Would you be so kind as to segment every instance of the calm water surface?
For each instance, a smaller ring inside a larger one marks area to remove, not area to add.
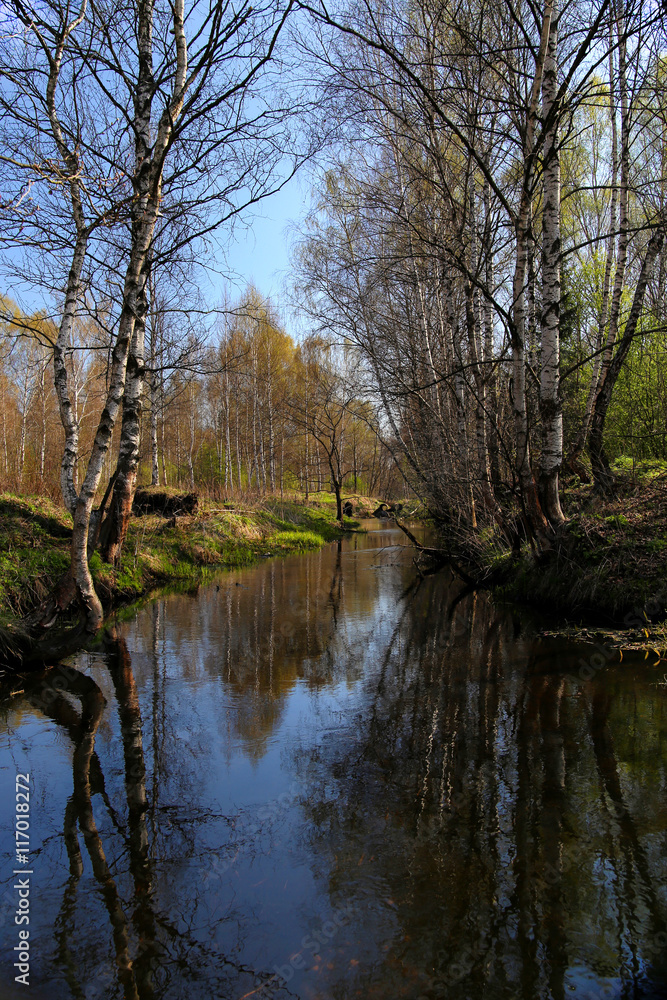
[[[228,575],[194,595],[162,598],[112,629],[99,649],[72,658],[69,669],[38,677],[0,704],[0,742],[3,782],[0,887],[1,999],[150,1000],[345,1000],[349,998],[511,1000],[667,997],[667,689],[664,663],[629,662],[604,649],[540,639],[533,629],[445,573],[419,580],[401,532],[371,521],[372,530],[308,556],[292,557]],[[30,988],[14,984],[16,885],[14,782],[16,773],[30,773]]]

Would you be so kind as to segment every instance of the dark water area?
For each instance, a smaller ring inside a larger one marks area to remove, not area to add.
[[[516,612],[495,607],[487,595],[466,593],[463,584],[447,572],[419,579],[405,537],[391,526],[370,521],[372,529],[308,556],[294,556],[223,576],[196,595],[163,597],[111,629],[100,648],[80,654],[0,701],[2,800],[0,891],[0,996],[84,1000],[347,1000],[355,997],[418,1000],[545,1000],[667,997],[667,663],[620,659],[611,649],[544,638]],[[29,823],[29,866],[16,859],[17,818]],[[22,930],[29,929],[29,987],[15,982],[17,954],[27,955]],[[16,812],[16,774],[29,774],[29,811]],[[29,925],[15,922],[27,910],[16,883],[28,886]]]

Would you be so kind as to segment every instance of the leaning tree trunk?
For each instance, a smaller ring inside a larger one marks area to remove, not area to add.
[[[637,326],[643,305],[647,285],[650,278],[655,260],[661,251],[665,236],[665,222],[661,222],[660,226],[654,232],[648,244],[627,323],[616,352],[607,369],[596,399],[591,424],[589,440],[589,452],[591,459],[595,488],[598,492],[610,494],[613,490],[613,478],[604,447],[604,428],[613,390],[636,333]]]
[[[143,389],[145,373],[144,356],[145,329],[147,308],[147,286],[150,276],[150,243],[133,292],[136,302],[134,329],[129,352],[120,441],[114,488],[108,515],[102,529],[101,548],[103,559],[117,565],[128,529],[138,470]],[[140,21],[137,35],[139,59],[139,78],[134,104],[135,144],[135,201],[132,208],[132,241],[140,240],[144,217],[148,202],[152,176],[151,163],[151,112],[153,96],[152,21],[152,16]],[[152,0],[142,9],[152,15]]]
[[[164,161],[172,140],[175,125],[184,104],[187,73],[187,43],[185,38],[183,0],[176,0],[173,9],[173,27],[177,52],[177,66],[173,84],[173,97],[161,115],[154,143],[150,144],[150,107],[154,86],[151,69],[153,0],[145,0],[137,6],[137,34],[141,58],[135,112],[141,111],[141,119],[135,121],[138,149],[142,144],[146,155],[135,163],[134,183],[136,198],[133,216],[131,248],[123,292],[123,305],[116,342],[113,352],[106,399],[93,445],[86,476],[82,485],[75,511],[71,553],[71,565],[80,604],[89,630],[95,631],[102,625],[103,615],[101,603],[96,593],[88,562],[88,541],[92,509],[125,387],[128,354],[133,336],[136,316],[140,315],[146,277],[146,264],[160,207]]]
[[[95,632],[102,624],[103,614],[101,603],[95,590],[88,562],[88,540],[93,504],[124,392],[128,354],[133,333],[141,268],[152,234],[152,226],[148,226],[143,242],[134,247],[125,281],[124,304],[117,337],[112,356],[107,395],[94,441],[86,475],[81,487],[74,513],[71,549],[71,572],[75,581],[78,598],[88,629]]]
[[[75,479],[79,447],[79,426],[69,389],[67,366],[67,353],[70,346],[73,323],[81,290],[81,279],[91,227],[86,225],[80,181],[81,167],[78,149],[69,146],[58,115],[56,98],[63,55],[70,36],[84,20],[87,6],[84,2],[76,19],[63,27],[52,52],[47,49],[43,36],[31,20],[30,27],[34,31],[48,58],[49,72],[46,89],[46,106],[52,135],[65,168],[76,237],[66,288],[64,306],[57,338],[53,346],[54,384],[65,439],[60,478],[63,503],[73,515],[77,502]],[[19,16],[27,24],[26,20],[19,9]]]
[[[81,276],[85,258],[88,235],[86,228],[81,228],[77,234],[74,254],[68,278],[65,302],[57,338],[53,347],[54,385],[65,438],[60,477],[61,492],[65,506],[72,514],[76,506],[77,494],[75,479],[79,448],[79,426],[74,405],[70,396],[67,366],[67,352],[70,346],[73,323],[80,292]]]
[[[563,417],[560,393],[560,308],[561,286],[560,263],[561,248],[560,229],[560,163],[558,146],[557,65],[558,27],[554,12],[551,24],[542,85],[543,115],[547,124],[545,143],[543,177],[543,216],[541,346],[541,354],[539,403],[542,427],[542,444],[539,475],[540,497],[546,517],[553,527],[564,521],[559,495],[559,475],[563,454]]]
[[[588,481],[587,473],[581,468],[579,460],[586,447],[593,409],[599,386],[601,374],[605,370],[602,365],[603,346],[609,314],[609,305],[612,267],[616,242],[619,191],[618,176],[618,144],[616,103],[614,93],[613,29],[610,25],[609,79],[609,108],[612,132],[611,149],[612,164],[610,216],[606,258],[596,342],[596,355],[582,422],[567,462],[572,471],[578,474],[583,481]],[[619,238],[620,255],[623,260],[627,243],[627,211],[624,225],[620,227]],[[612,321],[610,325],[610,336],[604,349],[605,356],[613,347],[611,336],[615,325]],[[627,178],[625,178],[625,188],[627,188]],[[627,204],[627,198],[621,204]]]
[[[342,521],[343,514],[342,507],[342,494],[341,490],[342,484],[336,476],[333,465],[330,462],[331,475],[331,479],[335,494],[337,512],[336,516],[338,521]]]

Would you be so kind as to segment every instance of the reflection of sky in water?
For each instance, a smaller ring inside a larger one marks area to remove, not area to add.
[[[306,998],[558,998],[663,996],[667,873],[666,698],[649,665],[611,664],[589,682],[572,680],[588,649],[541,643],[520,634],[510,617],[496,614],[484,595],[461,597],[462,586],[444,574],[417,583],[410,549],[397,549],[398,533],[386,528],[307,556],[290,557],[225,576],[195,596],[178,595],[154,602],[75,664],[96,684],[63,693],[48,719],[29,703],[38,681],[5,704],[0,735],[3,765],[3,829],[11,831],[14,771],[30,770],[34,783],[31,820],[35,907],[33,976],[53,997],[224,998],[296,996]],[[7,918],[1,929],[5,956],[13,946],[14,928]],[[11,891],[10,857],[3,860],[1,892]]]

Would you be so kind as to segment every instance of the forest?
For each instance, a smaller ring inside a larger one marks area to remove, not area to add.
[[[347,496],[414,500],[437,525],[446,551],[483,578],[500,553],[527,553],[537,574],[549,581],[557,555],[579,545],[582,516],[627,528],[626,510],[652,512],[646,551],[666,546],[664,476],[667,469],[667,115],[665,10],[646,0],[452,2],[246,2],[108,3],[13,0],[2,12],[0,130],[3,291],[0,351],[0,487],[9,494],[48,496],[72,517],[70,565],[55,601],[58,612],[77,599],[82,618],[93,632],[105,617],[90,567],[93,558],[120,567],[137,485],[200,492],[219,501],[334,493],[338,521]],[[291,272],[282,301],[270,301],[255,289],[207,302],[205,271],[230,269],[230,240],[257,207],[299,173],[309,178],[313,194],[293,240]]]
[[[658,1000],[667,987],[667,0],[5,0],[0,6],[0,821],[0,997],[42,1000]],[[261,223],[290,204],[288,267]],[[255,272],[241,260],[254,241]],[[283,284],[261,278],[275,265]]]

